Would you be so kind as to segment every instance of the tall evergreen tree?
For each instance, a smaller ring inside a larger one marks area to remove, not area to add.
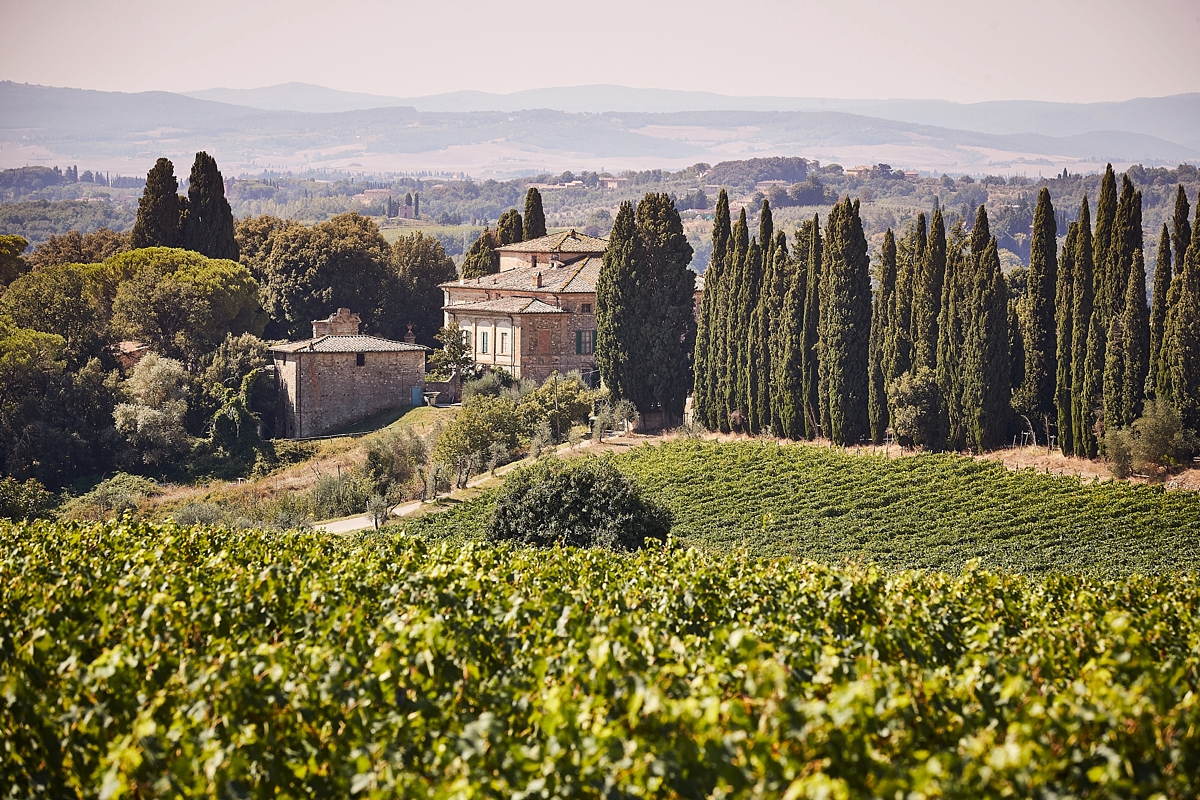
[[[498,243],[490,230],[485,229],[466,254],[462,263],[460,271],[461,276],[466,279],[474,279],[499,272],[499,255],[496,251]]]
[[[759,434],[759,421],[755,415],[758,400],[759,378],[758,368],[762,342],[756,340],[755,315],[763,282],[763,251],[756,238],[751,240],[749,252],[745,262],[743,291],[739,293],[738,326],[743,344],[741,351],[742,362],[739,368],[737,390],[739,399],[738,406],[745,416],[747,433]]]
[[[868,405],[869,383],[869,348],[871,313],[870,266],[858,202],[851,203],[847,197],[835,206],[830,215],[826,237],[821,279],[823,285],[819,336],[822,379],[826,386],[830,439],[837,445],[854,444],[869,433]]]
[[[546,235],[546,224],[540,192],[536,187],[530,187],[527,192],[525,200],[525,209],[522,229],[523,240],[532,240]]]
[[[1164,222],[1158,247],[1152,293],[1150,324],[1150,358],[1149,377],[1147,383],[1147,396],[1152,397],[1164,396],[1163,392],[1169,379],[1169,367],[1162,357],[1162,347],[1167,315],[1167,309],[1169,288],[1172,282],[1172,244],[1167,225]]]
[[[1062,453],[1069,456],[1074,454],[1074,431],[1072,419],[1072,385],[1073,365],[1072,358],[1073,336],[1075,268],[1074,263],[1078,234],[1078,222],[1071,222],[1069,226],[1059,261],[1059,271],[1055,301],[1056,331],[1056,350],[1055,403],[1057,414],[1058,443]]]
[[[144,190],[139,202],[136,220],[131,235],[131,247],[135,249],[158,246],[177,247],[180,243],[182,224],[186,208],[186,200],[178,195],[178,181],[174,175],[172,161],[160,157],[148,173]]]
[[[1110,314],[1119,315],[1123,310],[1128,278],[1132,265],[1134,251],[1143,248],[1141,193],[1136,191],[1127,174],[1122,176],[1122,188],[1110,238],[1106,267],[1106,285],[1110,287]]]
[[[771,254],[770,251],[773,246],[774,240],[774,228],[772,211],[768,199],[764,197],[761,204],[760,213],[758,239],[761,248],[763,252],[764,264],[768,263]]]
[[[1150,337],[1150,323],[1145,291],[1146,281],[1143,251],[1137,248],[1134,252],[1122,310],[1123,347],[1124,363],[1121,403],[1121,414],[1124,424],[1130,424],[1142,414],[1144,392],[1149,371]]]
[[[919,278],[914,281],[912,292],[911,332],[910,337],[913,344],[913,367],[918,369],[922,367],[936,369],[943,282],[945,278],[947,257],[946,229],[940,209],[934,212],[929,238],[920,263]]]
[[[985,206],[981,204],[977,210],[974,223],[971,229],[970,242],[970,251],[975,260],[976,265],[980,264],[979,258],[991,242],[990,225]]]
[[[946,251],[946,263],[938,327],[938,344],[936,362],[936,378],[947,418],[948,442],[952,450],[963,447],[966,435],[962,399],[962,373],[961,364],[964,342],[964,319],[969,311],[966,307],[969,296],[967,280],[970,274],[968,267],[969,256],[967,252],[968,236],[961,221],[954,225]]]
[[[638,391],[628,396],[641,411],[656,404],[662,409],[665,424],[682,422],[687,392],[692,383],[692,361],[696,331],[694,312],[695,273],[690,269],[693,251],[684,232],[681,219],[670,195],[663,193],[646,194],[637,207],[636,220],[640,262],[635,262],[632,306],[638,334],[633,338],[637,348],[632,364],[637,381]]]
[[[643,259],[632,202],[625,201],[620,205],[602,260],[602,267],[596,283],[596,362],[603,383],[615,398],[630,399],[639,391],[633,373],[636,354],[640,344],[637,340],[638,329],[633,302],[635,290],[635,271]]]
[[[722,362],[720,358],[722,322],[718,317],[718,295],[724,290],[723,277],[729,240],[731,234],[727,194],[723,188],[718,197],[712,235],[713,248],[708,267],[704,274],[704,290],[698,324],[695,363],[694,412],[699,420],[711,431],[720,427],[717,411],[717,389]]]
[[[804,222],[795,235],[795,244],[791,267],[784,274],[785,294],[778,323],[778,346],[772,355],[771,404],[773,433],[796,441],[806,437],[805,412],[804,361],[802,357],[805,303],[807,294],[809,248],[812,242],[812,229],[816,224],[810,220]]]
[[[1000,265],[997,244],[993,238],[977,258],[973,270],[974,281],[962,361],[963,406],[968,445],[980,452],[992,449],[1002,444],[1009,420],[1011,389],[1009,354],[1008,293]]]
[[[897,248],[893,232],[889,227],[885,233],[880,253],[878,281],[880,286],[873,294],[872,311],[868,353],[869,367],[868,402],[868,413],[871,437],[874,444],[882,444],[890,421],[887,404],[886,379],[885,351],[889,350],[888,341],[897,326],[892,324],[892,310],[897,279]]]
[[[769,268],[764,264],[764,279],[757,310],[758,338],[761,343],[758,371],[759,388],[757,405],[754,414],[762,431],[771,431],[773,435],[779,435],[779,427],[774,406],[773,379],[776,361],[780,356],[782,311],[789,280],[790,265],[785,233],[778,230],[771,250],[772,256]]]
[[[1094,261],[1094,247],[1088,199],[1085,193],[1082,200],[1077,228],[1076,247],[1073,260],[1075,273],[1073,296],[1072,347],[1072,418],[1074,451],[1076,455],[1089,458],[1096,457],[1098,441],[1095,435],[1096,411],[1095,387],[1098,381],[1095,373],[1099,356],[1089,351],[1099,334],[1094,331],[1100,323],[1093,325],[1095,290]]]
[[[912,324],[913,290],[923,266],[927,241],[924,213],[920,213],[915,223],[901,241],[897,256],[897,276],[888,315],[888,327],[883,356],[884,388],[902,374],[911,370],[913,355]]]
[[[1118,201],[1115,174],[1109,163],[1102,178],[1100,192],[1097,202],[1095,231],[1093,237],[1093,254],[1094,312],[1100,315],[1101,329],[1106,332],[1113,304],[1111,288],[1107,285],[1108,271],[1108,262],[1113,226],[1116,216]],[[1103,360],[1103,351],[1098,355]]]
[[[1190,207],[1183,184],[1179,184],[1177,188],[1176,199],[1173,215],[1173,229],[1172,243],[1174,259],[1177,264],[1182,266],[1186,252],[1191,240],[1192,231],[1189,219]]]
[[[189,180],[187,212],[184,218],[182,240],[183,247],[211,258],[220,258],[235,261],[239,258],[232,212],[224,193],[224,182],[215,160],[204,151],[196,154]]]
[[[1200,203],[1198,201],[1195,220],[1190,229],[1190,241],[1174,277],[1172,287],[1179,283],[1174,304],[1169,309],[1163,347],[1170,371],[1168,398],[1180,412],[1185,427],[1193,430],[1200,429]]]
[[[798,360],[801,374],[800,381],[802,390],[801,413],[806,438],[811,440],[819,434],[818,428],[821,418],[821,399],[819,361],[817,347],[820,313],[820,289],[823,258],[823,247],[818,216],[814,214],[813,219],[807,223],[807,238],[805,226],[801,228],[800,235],[807,243],[802,247],[798,244],[797,250],[805,253],[807,265],[799,264],[798,268],[806,272],[802,305],[803,324],[801,328]]]
[[[1054,210],[1048,189],[1043,188],[1039,194],[1034,216],[1027,290],[1020,302],[1019,316],[1024,354],[1024,376],[1015,398],[1015,405],[1020,412],[1035,420],[1035,428],[1045,417],[1057,421],[1056,405],[1057,349],[1055,302],[1058,288],[1057,229]]]
[[[730,289],[721,296],[725,304],[719,312],[724,326],[722,355],[724,363],[720,393],[724,407],[723,414],[724,430],[731,425],[735,411],[743,421],[747,410],[741,406],[745,382],[746,332],[741,325],[741,312],[746,291],[746,270],[750,247],[748,225],[744,207],[731,233],[727,282]]]
[[[502,213],[497,223],[496,238],[499,246],[509,245],[523,241],[523,225],[520,213],[514,209],[510,209]]]

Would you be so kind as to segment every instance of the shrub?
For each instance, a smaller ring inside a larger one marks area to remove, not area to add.
[[[374,436],[367,442],[365,462],[363,468],[373,483],[375,491],[385,496],[402,496],[428,460],[429,451],[425,441],[410,430],[400,432],[388,430]]]
[[[44,516],[54,503],[54,495],[46,489],[40,482],[33,478],[20,482],[11,477],[0,478],[0,518],[7,518],[15,520],[27,520]]]
[[[557,439],[569,434],[572,424],[588,422],[597,394],[587,386],[579,372],[573,371],[564,376],[552,375],[545,380],[539,388],[523,396],[519,402],[519,409],[527,429],[533,429],[540,420],[547,420]]]
[[[516,449],[519,437],[526,429],[512,396],[489,397],[484,395],[476,395],[466,402],[440,436],[435,449],[434,458],[457,472],[457,484],[462,487],[471,473],[488,463],[494,444],[498,442],[510,452]]]
[[[182,506],[171,515],[178,524],[187,526],[198,525],[217,525],[222,521],[225,515],[223,509],[215,503],[209,502],[194,502]]]
[[[1104,441],[1106,453],[1111,461],[1110,468],[1117,477],[1126,477],[1135,471],[1144,474],[1155,475],[1183,464],[1197,449],[1194,435],[1184,430],[1179,412],[1170,403],[1160,400],[1147,401],[1143,415],[1130,426],[1106,432]]]
[[[112,477],[103,481],[86,493],[70,501],[63,507],[61,516],[68,519],[77,519],[100,520],[118,516],[127,511],[135,510],[141,500],[159,494],[161,490],[155,482],[144,477],[123,473],[118,473]]]
[[[547,459],[517,471],[507,479],[499,494],[488,529],[488,537],[494,541],[509,540],[540,547],[558,544],[580,547],[599,547],[629,551],[640,549],[646,539],[665,540],[670,527],[669,512],[642,497],[638,487],[607,459],[587,457],[568,461]]]
[[[939,450],[944,448],[948,433],[948,423],[942,411],[942,400],[934,372],[922,366],[914,375],[907,371],[888,385],[888,400],[892,415],[892,429],[901,444]]]

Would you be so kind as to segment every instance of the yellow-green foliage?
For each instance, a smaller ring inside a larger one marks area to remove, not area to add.
[[[788,560],[765,562],[654,548],[632,556],[592,550],[441,547],[374,536],[357,540],[320,535],[109,523],[87,526],[0,523],[0,783],[14,796],[151,797],[843,797],[1195,797],[1200,790],[1200,584],[1194,575],[1109,581],[1077,577],[1021,578],[969,569],[959,576],[828,567]]]

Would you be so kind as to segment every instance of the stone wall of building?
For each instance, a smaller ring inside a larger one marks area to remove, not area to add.
[[[380,411],[410,405],[414,385],[424,389],[424,351],[403,351],[399,352],[332,353],[308,352],[274,353],[280,396],[280,411],[277,435],[286,438],[305,438],[324,435],[354,423]],[[361,354],[364,364],[357,365]]]

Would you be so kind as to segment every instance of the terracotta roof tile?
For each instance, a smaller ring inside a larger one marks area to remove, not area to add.
[[[274,345],[269,348],[273,352],[291,353],[300,352],[345,353],[376,352],[426,351],[430,348],[415,344],[366,335],[328,335],[311,339]]]
[[[443,283],[440,287],[448,289],[461,288],[558,293],[594,293],[602,262],[600,257],[585,257],[559,267],[543,265],[513,269],[475,279]],[[539,272],[542,277],[541,286],[536,286],[535,277]]]
[[[444,310],[455,312],[486,312],[516,314],[552,313],[569,313],[562,309],[548,304],[535,298],[521,297],[506,297],[488,301],[469,302],[445,306]]]
[[[496,249],[501,253],[541,253],[545,252],[573,254],[603,254],[608,242],[607,239],[590,236],[572,230],[549,235],[526,241],[502,246]]]

